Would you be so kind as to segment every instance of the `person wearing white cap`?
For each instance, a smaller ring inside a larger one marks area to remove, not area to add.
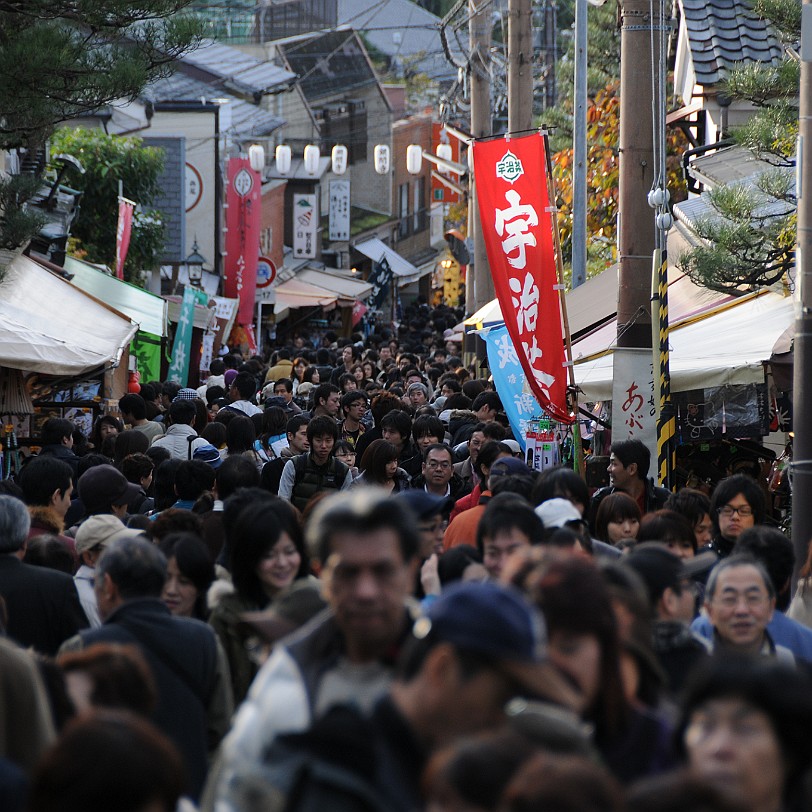
[[[136,537],[142,535],[142,530],[128,529],[116,516],[109,514],[101,514],[90,517],[78,528],[75,541],[77,554],[80,558],[81,564],[74,576],[74,580],[81,604],[91,628],[98,628],[101,624],[94,587],[96,562],[105,548],[116,539],[126,537]]]

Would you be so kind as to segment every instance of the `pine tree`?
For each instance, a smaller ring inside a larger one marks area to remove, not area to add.
[[[4,0],[0,5],[0,149],[42,146],[59,123],[96,110],[110,102],[133,99],[152,78],[166,73],[175,59],[196,44],[199,24],[182,14],[190,0],[68,0],[62,3],[51,0]]]
[[[797,46],[800,40],[801,3],[797,0],[757,0],[753,8],[758,15],[772,23],[774,33],[780,37],[784,47],[784,60],[776,65],[742,64],[733,69],[720,89],[732,100],[749,100],[758,110],[749,122],[731,133],[737,144],[750,150],[771,168],[752,181],[719,187],[706,193],[713,212],[692,225],[705,244],[684,253],[677,264],[696,283],[717,291],[739,293],[780,281],[793,265],[796,234],[796,202],[794,184],[795,143],[798,130],[798,101],[800,70]]]

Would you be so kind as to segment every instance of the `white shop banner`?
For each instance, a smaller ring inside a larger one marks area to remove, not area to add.
[[[293,254],[295,258],[310,259],[317,257],[317,233],[320,217],[317,205],[317,196],[313,194],[293,194]]]
[[[614,441],[630,439],[639,439],[650,449],[652,462],[648,476],[656,475],[655,471],[657,456],[656,429],[656,413],[654,397],[653,359],[651,349],[639,348],[620,348],[616,347],[613,351],[612,437]]]
[[[330,180],[329,185],[329,241],[348,241],[350,237],[350,180]]]

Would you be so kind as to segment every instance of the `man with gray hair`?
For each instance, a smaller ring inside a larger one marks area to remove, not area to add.
[[[705,596],[705,609],[714,628],[713,643],[714,651],[733,651],[746,654],[758,654],[775,657],[794,664],[794,657],[789,650],[774,643],[767,629],[775,608],[776,595],[774,586],[764,566],[756,559],[748,555],[733,555],[719,562],[712,571],[708,579]]]
[[[74,582],[70,575],[46,568],[33,566],[23,562],[30,525],[30,513],[23,502],[9,495],[0,495],[0,595],[5,603],[7,618],[6,633],[13,639],[25,647],[32,647],[42,654],[53,656],[64,641],[89,624],[82,609]]]
[[[358,489],[331,495],[320,502],[306,527],[311,558],[320,561],[323,590],[329,608],[276,647],[255,678],[248,695],[235,718],[233,729],[224,742],[201,807],[206,810],[241,808],[239,800],[261,766],[262,755],[278,734],[306,730],[314,719],[334,705],[351,701],[368,711],[390,686],[397,650],[408,635],[412,622],[407,603],[415,582],[418,564],[416,518],[404,502],[372,489]]]
[[[159,700],[152,720],[177,746],[184,759],[188,776],[187,794],[197,800],[205,779],[209,754],[214,751],[227,728],[233,706],[228,665],[211,627],[198,620],[173,616],[160,598],[167,575],[167,560],[157,546],[140,538],[119,538],[103,551],[96,564],[95,590],[102,627],[81,633],[63,646],[62,651],[80,650],[100,641],[136,645],[147,659],[156,683]]]

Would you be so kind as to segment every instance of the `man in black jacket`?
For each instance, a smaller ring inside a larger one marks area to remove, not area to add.
[[[595,534],[595,521],[600,503],[606,496],[617,491],[623,491],[634,499],[640,508],[642,515],[661,509],[671,494],[667,489],[655,485],[652,479],[647,478],[650,465],[650,452],[644,443],[636,439],[630,439],[613,442],[610,449],[610,460],[608,468],[610,485],[596,491],[592,498],[589,511],[589,521],[590,531]]]
[[[24,503],[12,496],[0,495],[0,597],[4,599],[7,618],[6,630],[9,636],[25,647],[32,647],[42,654],[54,655],[62,642],[87,626],[88,622],[80,603],[78,594],[72,577],[62,572],[23,563],[22,559],[30,526],[30,515]]]
[[[173,616],[161,599],[168,563],[158,547],[145,540],[126,538],[115,541],[103,552],[96,565],[95,589],[102,626],[82,633],[65,644],[63,650],[79,650],[101,641],[136,645],[146,657],[156,683],[158,701],[152,720],[175,743],[184,759],[188,777],[188,795],[197,800],[206,776],[209,754],[215,750],[227,728],[233,707],[228,665],[211,627],[198,620]]]

